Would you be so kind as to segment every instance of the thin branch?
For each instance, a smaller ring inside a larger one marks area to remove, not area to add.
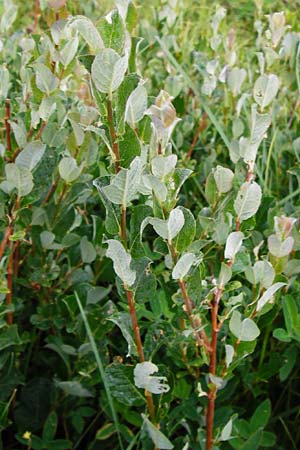
[[[219,288],[215,291],[213,300],[211,306],[211,325],[212,329],[211,334],[211,348],[209,369],[209,373],[214,376],[216,375],[217,355],[217,339],[219,330],[218,323],[218,309],[223,290],[222,288]],[[214,442],[213,437],[214,420],[215,406],[215,402],[217,390],[215,385],[210,384],[208,395],[208,404],[206,414],[206,450],[212,450]]]
[[[9,121],[11,116],[10,99],[6,99],[5,104],[5,115],[4,120],[6,132],[6,145],[7,151],[10,153],[12,151],[11,138],[11,127]]]
[[[37,30],[39,14],[39,0],[36,0],[35,3],[35,9],[34,20],[34,24],[33,31],[35,32]]]
[[[119,145],[117,141],[117,138],[114,125],[113,115],[112,104],[111,100],[107,100],[107,116],[111,139],[112,143],[112,147],[115,158],[114,164],[116,173],[120,172],[120,163],[119,165],[120,160]]]
[[[206,128],[208,124],[207,121],[207,115],[204,111],[204,113],[198,127],[194,136],[192,142],[186,156],[189,160],[192,156],[193,151],[196,144],[202,131]]]

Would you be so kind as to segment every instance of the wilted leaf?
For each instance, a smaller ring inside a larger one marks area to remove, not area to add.
[[[160,394],[168,392],[170,388],[166,382],[167,381],[166,377],[162,377],[152,376],[152,374],[158,372],[158,367],[150,361],[146,361],[136,365],[134,371],[134,379],[135,385],[139,388],[145,389],[150,392],[154,394]]]

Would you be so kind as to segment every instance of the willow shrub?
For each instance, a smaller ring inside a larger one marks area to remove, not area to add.
[[[287,30],[284,13],[269,15],[266,34],[262,32],[263,22],[255,24],[259,34],[256,70],[240,66],[232,33],[225,40],[221,25],[227,11],[221,7],[212,12],[207,55],[193,55],[202,82],[194,81],[174,57],[172,39],[166,39],[181,9],[178,2],[168,2],[160,12],[163,35],[151,43],[153,33],[142,41],[137,37],[138,13],[132,2],[116,0],[116,8],[97,23],[82,15],[71,16],[65,1],[36,2],[35,23],[25,31],[13,31],[19,19],[17,5],[6,0],[1,20],[1,64],[0,91],[2,108],[1,177],[1,329],[0,340],[2,448],[58,449],[97,448],[144,449],[237,449],[280,448],[280,437],[268,424],[273,407],[263,386],[269,377],[263,363],[271,341],[283,346],[284,356],[275,366],[282,382],[287,380],[296,362],[300,336],[299,309],[297,302],[300,245],[296,207],[288,199],[282,205],[269,190],[270,166],[280,98],[285,95],[285,80],[280,80],[280,64],[296,64],[295,82],[299,84],[299,35]],[[222,149],[219,159],[193,155],[200,133],[210,136],[209,150],[214,157],[213,144]],[[144,78],[139,68],[154,53],[163,59],[161,71],[155,74],[155,64],[144,68],[150,79]],[[186,107],[178,114],[175,107],[191,95],[198,108],[190,113]],[[189,135],[194,136],[187,152],[183,150]],[[224,108],[224,117],[214,113],[214,108]],[[282,185],[287,184],[286,174],[282,173]],[[294,147],[297,156],[299,145],[295,138]],[[288,185],[295,190],[294,177]],[[167,59],[173,67],[164,68]],[[215,92],[220,104],[216,107]]]

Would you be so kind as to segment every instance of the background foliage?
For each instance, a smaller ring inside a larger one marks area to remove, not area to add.
[[[213,2],[182,0],[143,2],[105,1],[40,1],[38,17],[35,2],[7,1],[0,2],[0,124],[0,206],[1,259],[0,266],[0,415],[1,449],[143,449],[160,448],[205,449],[208,397],[217,392],[214,426],[214,449],[298,449],[300,444],[299,413],[299,348],[300,336],[299,285],[299,172],[300,38],[297,18],[298,2],[250,1]],[[218,316],[216,371],[211,364],[212,320]],[[131,325],[135,313],[142,338],[142,348],[137,341],[138,330]],[[210,315],[217,302],[216,316]]]

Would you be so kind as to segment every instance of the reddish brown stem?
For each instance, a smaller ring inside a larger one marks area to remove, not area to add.
[[[211,325],[212,329],[211,334],[211,344],[210,342],[211,349],[210,358],[209,373],[214,376],[216,375],[217,355],[217,340],[219,328],[218,325],[218,310],[219,304],[222,294],[222,288],[218,288],[214,294],[214,298],[211,305]],[[209,388],[208,395],[208,402],[206,414],[206,450],[212,450],[214,442],[213,436],[214,420],[215,406],[216,392],[217,394],[216,388],[212,383]]]
[[[210,345],[206,334],[204,330],[197,330],[198,327],[201,326],[201,323],[197,323],[193,317],[193,310],[194,306],[188,294],[185,281],[179,279],[178,284],[181,290],[185,305],[185,310],[187,315],[194,330],[194,334],[197,341],[200,346],[204,344],[206,349],[210,352]],[[172,258],[174,263],[176,263],[178,258],[176,250],[172,242],[169,242],[169,247],[171,252]]]
[[[127,240],[126,231],[126,207],[123,207],[122,205],[121,212],[121,238],[126,248],[126,238]]]
[[[45,198],[42,203],[42,206],[45,206],[48,202],[54,193],[58,185],[59,179],[59,175],[54,182],[51,185],[49,189]]]
[[[110,133],[112,144],[113,151],[115,158],[114,164],[116,173],[120,172],[120,163],[119,165],[120,160],[119,145],[117,141],[117,138],[114,125],[113,113],[111,100],[107,100],[107,116]]]
[[[0,261],[1,261],[5,250],[10,237],[12,233],[12,224],[10,223],[7,227],[5,231],[5,232],[4,236],[0,245]]]
[[[4,120],[6,132],[6,143],[7,151],[10,153],[12,151],[11,138],[11,127],[9,121],[11,116],[10,101],[9,99],[6,99],[5,104],[5,115]]]
[[[133,330],[135,338],[135,341],[139,358],[140,363],[144,362],[145,360],[142,342],[141,339],[140,332],[137,320],[135,307],[133,293],[129,290],[125,288],[128,302],[131,320]],[[145,391],[148,408],[152,422],[155,424],[155,410],[152,396],[150,392]]]
[[[160,141],[158,144],[158,155],[161,155],[162,153],[162,147]]]
[[[36,31],[37,29],[38,24],[39,10],[39,0],[36,0],[35,3],[35,8],[34,21],[34,25],[33,30]]]
[[[201,327],[201,323],[197,324],[193,317],[193,305],[188,295],[185,282],[181,280],[180,279],[178,283],[184,300],[185,308],[186,313],[194,330],[194,334],[198,344],[201,346],[205,345],[205,348],[210,351],[210,344],[204,330],[197,330],[197,329],[200,324]]]
[[[191,158],[194,148],[198,140],[201,133],[207,126],[207,115],[208,114],[204,113],[198,127],[194,136],[191,144],[186,156],[189,160]]]

